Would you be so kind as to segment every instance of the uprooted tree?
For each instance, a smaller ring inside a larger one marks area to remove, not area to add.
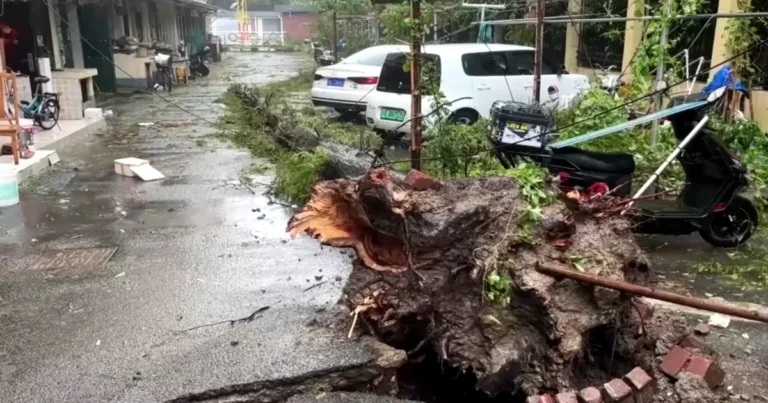
[[[358,331],[369,332],[390,345],[409,350],[432,349],[443,363],[477,374],[477,387],[491,394],[521,390],[528,394],[588,386],[592,382],[606,381],[609,366],[634,365],[652,366],[653,342],[649,347],[650,359],[638,350],[637,327],[624,326],[633,312],[631,300],[620,293],[575,282],[551,278],[536,271],[537,264],[564,265],[601,276],[641,283],[650,277],[645,257],[633,239],[630,221],[619,214],[624,202],[609,198],[593,199],[563,195],[539,211],[529,204],[531,193],[546,190],[529,188],[512,177],[497,177],[431,182],[429,177],[405,182],[386,169],[375,169],[359,178],[319,182],[314,186],[311,201],[289,222],[288,229],[293,236],[306,233],[331,246],[354,248],[359,258],[345,287],[342,304],[354,313]],[[598,334],[604,330],[623,341],[612,343],[601,340],[605,348],[594,349]],[[635,361],[621,363],[619,357],[636,356]]]

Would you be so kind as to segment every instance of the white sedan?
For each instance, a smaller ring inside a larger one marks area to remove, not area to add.
[[[313,105],[330,107],[341,113],[350,111],[361,112],[365,111],[367,103],[366,97],[376,89],[382,66],[388,54],[401,51],[407,50],[407,47],[394,45],[382,45],[368,48],[354,54],[337,64],[318,68],[315,73],[313,86],[310,92]]]

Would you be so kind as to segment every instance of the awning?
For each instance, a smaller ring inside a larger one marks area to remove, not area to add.
[[[220,8],[206,3],[205,0],[173,0],[174,2],[182,4],[190,7],[199,9],[200,11],[209,12],[214,12],[220,10]]]

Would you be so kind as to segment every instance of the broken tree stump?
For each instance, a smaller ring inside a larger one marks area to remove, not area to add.
[[[478,388],[492,394],[521,390],[530,395],[543,390],[577,389],[595,375],[595,354],[612,355],[610,344],[600,351],[590,347],[591,334],[613,326],[632,309],[629,298],[615,291],[597,288],[568,279],[559,281],[536,271],[536,264],[567,264],[603,277],[643,283],[648,277],[646,259],[633,239],[630,221],[617,214],[596,214],[600,209],[592,202],[582,210],[580,201],[556,202],[542,210],[540,218],[532,222],[529,207],[514,178],[500,177],[452,180],[418,191],[385,169],[374,169],[359,178],[319,182],[314,186],[311,201],[289,221],[288,230],[293,237],[306,232],[327,245],[354,248],[359,259],[344,289],[343,304],[360,316],[360,328],[388,344],[418,354],[417,350],[431,348],[443,363],[476,373]]]

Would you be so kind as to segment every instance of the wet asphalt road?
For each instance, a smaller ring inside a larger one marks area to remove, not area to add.
[[[157,402],[222,387],[361,362],[370,358],[361,348],[305,325],[317,312],[331,306],[339,297],[342,279],[350,271],[349,257],[306,238],[289,241],[284,231],[290,212],[261,195],[264,189],[255,186],[252,191],[237,182],[239,171],[252,161],[250,155],[206,137],[216,129],[161,99],[145,93],[110,99],[100,105],[115,112],[108,129],[100,135],[78,139],[59,152],[63,162],[25,184],[20,205],[0,212],[0,402]],[[214,122],[224,108],[215,102],[232,80],[259,84],[285,79],[312,65],[304,54],[251,53],[231,55],[214,69],[212,76],[164,97],[197,115]],[[119,249],[105,267],[44,270],[29,268],[42,252],[53,249],[104,247],[115,246]],[[126,157],[146,158],[168,178],[150,183],[115,175],[112,160]],[[252,322],[230,325],[228,321],[248,316],[260,310]],[[152,127],[138,128],[139,121],[156,123]],[[225,321],[220,324],[184,331],[197,326]],[[325,282],[306,292],[307,287]]]

